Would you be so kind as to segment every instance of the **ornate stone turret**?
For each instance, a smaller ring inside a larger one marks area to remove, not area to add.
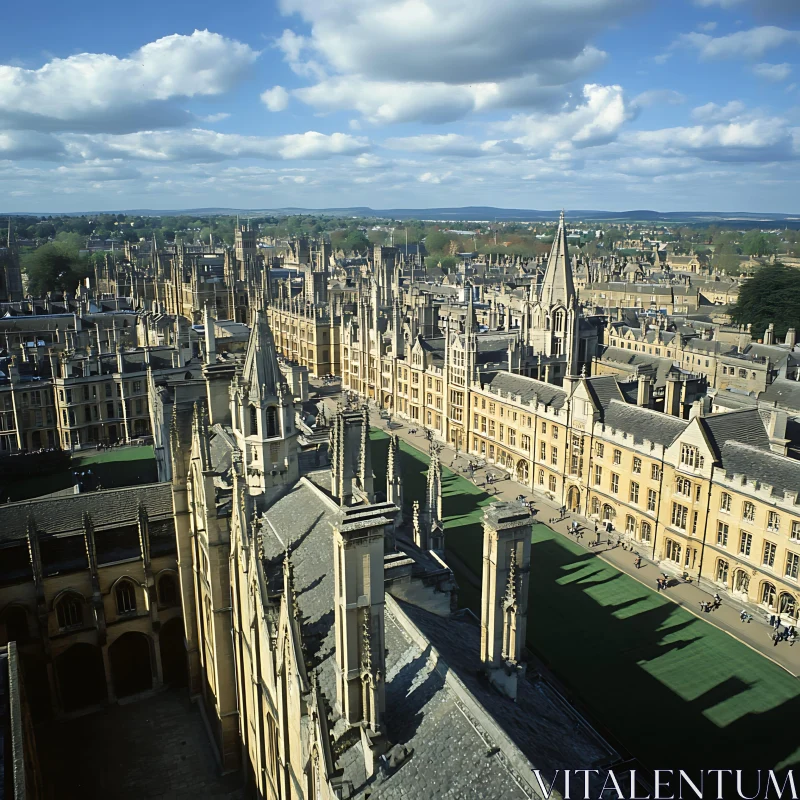
[[[402,523],[403,495],[400,462],[400,452],[399,439],[397,435],[391,435],[389,441],[387,465],[387,489],[386,494],[387,498],[387,502],[391,503],[398,508],[398,514],[395,520],[395,528],[399,527]]]
[[[442,517],[442,492],[441,467],[438,450],[432,453],[429,466],[427,480],[426,515],[426,523],[428,530],[428,549],[443,551],[444,547],[444,531]]]
[[[362,725],[374,734],[382,733],[385,707],[384,620],[384,528],[394,523],[385,505],[377,506],[359,506],[343,509],[334,531],[334,550],[336,657],[337,708],[350,725]]]
[[[481,659],[492,683],[511,698],[516,700],[518,676],[525,673],[521,658],[525,636],[527,619],[532,517],[526,506],[516,502],[502,502],[491,505],[484,513],[484,539],[481,617]]]
[[[349,506],[361,499],[371,503],[375,501],[373,488],[374,478],[371,463],[371,449],[369,443],[369,421],[368,412],[365,407],[362,411],[339,411],[332,421],[330,437],[331,459],[331,492],[342,507]],[[358,491],[354,493],[354,480]]]
[[[257,312],[248,344],[242,373],[236,377],[231,388],[231,413],[237,444],[242,453],[249,493],[254,496],[261,495],[267,503],[297,481],[299,475],[296,442],[297,432],[294,426],[294,406],[291,392],[279,367],[272,333],[262,312]]]

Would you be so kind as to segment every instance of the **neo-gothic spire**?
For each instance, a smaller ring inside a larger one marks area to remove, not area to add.
[[[271,330],[262,311],[258,311],[255,318],[248,343],[244,365],[243,377],[250,385],[251,396],[264,397],[276,397],[280,395],[285,384],[285,380],[279,368],[276,350]]]
[[[569,256],[564,215],[562,210],[557,230],[549,256],[540,294],[540,302],[546,307],[560,305],[569,308],[575,296],[575,291],[571,264]]]

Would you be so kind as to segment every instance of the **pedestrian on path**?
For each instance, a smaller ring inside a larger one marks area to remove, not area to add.
[[[637,555],[634,564],[637,570],[641,567],[641,563],[642,561],[641,556]]]
[[[773,635],[772,640],[773,638],[773,647],[777,646],[780,637],[776,629],[776,631]]]
[[[657,578],[656,580],[657,588],[658,592],[661,592],[662,588],[662,582],[661,578]]]

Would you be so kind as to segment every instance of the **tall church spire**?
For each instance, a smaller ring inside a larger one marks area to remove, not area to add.
[[[555,305],[562,305],[568,308],[575,296],[575,291],[571,264],[569,256],[564,215],[562,210],[557,230],[549,256],[541,289],[540,300],[543,306],[548,307]]]

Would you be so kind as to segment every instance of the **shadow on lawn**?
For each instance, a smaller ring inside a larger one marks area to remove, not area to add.
[[[748,648],[568,542],[535,534],[532,555],[527,645],[631,753],[651,769],[768,768],[800,766],[796,736],[790,734],[800,711],[800,687],[795,679]],[[480,579],[482,552],[481,508],[493,499],[445,468],[443,479],[443,511],[446,523],[446,546]],[[414,498],[424,507],[427,458],[403,444],[402,467],[405,512],[410,515]],[[388,438],[373,434],[373,464],[377,485],[385,480]],[[461,580],[460,603],[479,614],[479,591]]]

